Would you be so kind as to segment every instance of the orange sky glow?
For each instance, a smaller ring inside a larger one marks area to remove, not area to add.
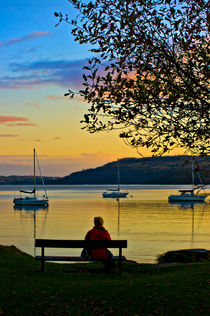
[[[41,7],[37,1],[28,0],[26,6],[24,0],[20,0],[15,4],[3,0],[0,15],[3,26],[0,30],[0,52],[1,56],[0,73],[0,142],[1,146],[0,157],[0,175],[27,175],[28,162],[32,156],[33,148],[37,151],[42,170],[43,176],[64,176],[72,172],[88,168],[93,168],[117,159],[127,157],[140,157],[135,149],[130,148],[118,137],[119,131],[90,134],[86,131],[81,129],[80,121],[89,106],[77,94],[72,101],[63,95],[70,89],[77,92],[82,86],[83,67],[86,63],[86,59],[91,56],[90,47],[80,45],[74,41],[67,26],[55,28],[57,21],[54,16],[55,11],[69,12],[70,8],[67,0],[43,1]],[[146,150],[141,151],[146,156],[151,156],[150,152]],[[177,150],[170,154],[178,154],[182,152]],[[12,28],[10,21],[13,21]]]

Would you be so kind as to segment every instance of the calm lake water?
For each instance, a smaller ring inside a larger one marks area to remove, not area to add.
[[[122,189],[128,189],[131,196],[125,199],[119,201],[112,199],[102,199],[102,193],[108,186],[82,186],[51,186],[47,187],[49,199],[49,209],[14,209],[12,201],[14,197],[18,195],[19,186],[0,186],[0,244],[5,245],[13,245],[26,252],[33,255],[35,254],[34,243],[34,238],[75,239],[83,239],[87,231],[93,227],[93,216],[102,216],[104,219],[104,226],[110,232],[112,239],[124,239],[128,240],[128,248],[122,252],[128,259],[146,263],[154,263],[158,255],[170,250],[174,250],[192,248],[201,248],[210,249],[210,206],[209,202],[204,204],[184,205],[172,205],[168,203],[168,195],[175,193],[181,188],[188,188],[188,186],[148,186],[138,185],[122,186]],[[63,254],[80,254],[81,250],[68,249],[64,249]],[[61,250],[50,250],[46,253],[60,254]]]

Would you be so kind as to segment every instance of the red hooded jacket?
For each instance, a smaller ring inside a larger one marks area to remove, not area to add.
[[[89,231],[88,232],[85,237],[85,240],[111,240],[110,234],[108,232],[104,227],[100,226],[95,226],[94,228]],[[92,249],[91,252],[93,259],[102,260],[107,260],[108,258],[107,254],[106,253],[106,248],[100,248],[96,249]]]

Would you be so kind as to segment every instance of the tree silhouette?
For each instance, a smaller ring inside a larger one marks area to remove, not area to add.
[[[120,129],[120,136],[130,145],[137,148],[148,147],[154,155],[161,155],[177,147],[185,148],[186,152],[202,155],[209,154],[209,104],[208,100],[209,86],[209,48],[208,15],[209,5],[206,0],[97,0],[88,3],[77,0],[68,0],[79,13],[78,18],[70,20],[68,14],[54,13],[59,20],[57,26],[64,20],[71,25],[73,38],[81,44],[88,43],[92,45],[91,51],[97,56],[88,60],[88,65],[84,67],[84,89],[79,92],[90,105],[88,111],[84,116],[83,127],[91,133],[116,129]],[[70,89],[67,95],[72,97],[74,93]]]

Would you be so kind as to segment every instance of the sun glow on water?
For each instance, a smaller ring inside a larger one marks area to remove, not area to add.
[[[209,228],[210,214],[210,206],[208,203],[204,204],[186,205],[170,205],[167,199],[170,194],[177,192],[176,186],[166,187],[157,186],[156,189],[149,186],[143,189],[142,186],[128,186],[128,191],[134,196],[119,201],[110,199],[103,199],[102,196],[105,187],[101,186],[63,186],[61,187],[52,187],[48,189],[49,202],[50,204],[48,209],[33,210],[23,210],[13,209],[12,200],[15,194],[17,188],[13,187],[0,191],[0,227],[1,231],[0,244],[7,245],[13,244],[22,250],[34,255],[34,238],[71,239],[83,239],[86,233],[93,225],[93,217],[98,216],[102,216],[105,222],[104,226],[110,232],[112,239],[124,239],[128,240],[128,248],[122,251],[128,259],[140,262],[155,262],[158,255],[170,250],[174,250],[190,248],[203,248],[208,249],[210,238]],[[64,250],[64,254],[80,254],[81,250]]]

